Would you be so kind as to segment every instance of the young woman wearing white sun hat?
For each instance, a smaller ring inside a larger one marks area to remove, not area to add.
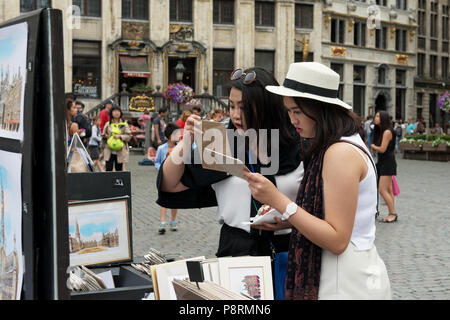
[[[351,111],[352,107],[338,99],[339,75],[329,68],[317,62],[292,63],[282,86],[266,86],[267,91],[283,96],[283,100],[293,125],[303,138],[312,138],[314,142],[308,152],[311,158],[307,167],[295,202],[291,201],[259,174],[245,172],[244,174],[255,199],[274,208],[283,214],[283,218],[278,223],[289,223],[294,227],[290,242],[285,295],[285,299],[391,299],[390,284],[386,268],[375,247],[375,218],[377,211],[377,180],[375,167],[369,151],[359,135],[360,123],[357,115]],[[275,225],[265,224],[262,228],[269,230]]]

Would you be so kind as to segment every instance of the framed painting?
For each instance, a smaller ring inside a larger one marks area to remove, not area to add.
[[[219,269],[221,286],[233,291],[250,297],[256,300],[274,300],[272,279],[271,262],[269,256],[259,257],[253,257],[247,256],[245,257],[219,258]]]
[[[22,210],[21,177],[22,155],[14,153],[7,152],[0,150],[0,224],[1,228],[0,239],[0,300],[20,300],[24,269],[22,255]]]
[[[28,32],[28,26],[26,22],[21,23],[0,28],[0,137],[12,139],[23,140],[24,124],[23,126],[24,114],[25,85],[27,80],[27,66]]]
[[[70,202],[68,205],[69,219],[69,239],[70,266],[85,265],[95,265],[128,261],[132,260],[132,248],[130,230],[129,197],[120,198],[77,202]]]

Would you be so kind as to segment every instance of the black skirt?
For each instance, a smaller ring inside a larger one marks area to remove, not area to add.
[[[378,176],[393,176],[397,175],[397,166],[394,153],[389,153],[391,154],[387,154],[380,156],[379,154],[379,160],[378,158],[377,166]]]
[[[88,149],[91,159],[94,161],[99,159],[99,147],[97,146],[88,146]]]
[[[216,255],[217,257],[238,256],[272,256],[272,244],[276,253],[287,251],[288,249],[291,233],[284,235],[276,235],[272,232],[266,231],[261,231],[254,229],[249,233],[239,228],[231,227],[224,223],[220,232],[219,247]]]

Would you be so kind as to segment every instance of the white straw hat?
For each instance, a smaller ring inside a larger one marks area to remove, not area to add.
[[[289,68],[288,72],[282,86],[266,86],[266,90],[279,95],[291,97],[298,97],[316,100],[331,104],[338,105],[352,111],[352,107],[344,102],[337,98],[340,80],[340,76],[331,69],[317,62],[301,62],[299,63],[292,63]]]

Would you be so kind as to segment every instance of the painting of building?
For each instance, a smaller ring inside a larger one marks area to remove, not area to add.
[[[16,132],[19,130],[20,120],[21,101],[22,99],[21,95],[22,93],[22,83],[23,79],[20,68],[16,73],[12,73],[8,70],[5,75],[2,68],[0,75],[0,128],[4,130]]]
[[[244,285],[244,288],[243,288],[247,295],[251,296],[252,297],[257,300],[261,300],[261,284],[260,277],[257,275],[246,275],[242,281]]]
[[[28,31],[27,22],[5,27],[0,29],[0,137],[22,140],[23,136],[23,125],[22,125],[25,96],[25,87],[27,71],[26,66]]]
[[[102,232],[101,238],[97,239],[90,239],[88,240],[83,238],[80,232],[80,228],[77,220],[75,226],[75,234],[73,235],[69,233],[69,250],[71,254],[74,253],[83,254],[95,252],[104,251],[108,248],[113,248],[119,246],[119,235],[118,228],[115,228],[114,232]]]
[[[14,202],[17,195],[16,185],[11,178],[11,171],[7,171],[8,166],[3,165],[7,158],[7,154],[12,154],[0,150],[0,242],[0,300],[14,300],[20,298],[22,269],[18,259],[21,251],[21,217],[20,204],[18,207]]]

